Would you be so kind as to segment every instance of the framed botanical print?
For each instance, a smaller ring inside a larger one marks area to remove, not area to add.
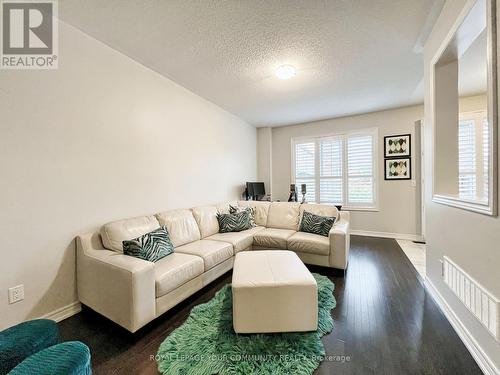
[[[384,157],[386,158],[399,157],[407,157],[411,156],[411,134],[403,134],[405,135],[385,136],[384,139],[384,148],[385,152]]]
[[[385,166],[384,170],[385,174],[385,180],[411,180],[411,158],[394,158],[392,159],[385,159]]]

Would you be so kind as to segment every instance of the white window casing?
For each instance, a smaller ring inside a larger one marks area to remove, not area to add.
[[[378,130],[374,128],[353,132],[349,132],[327,136],[302,138],[293,138],[292,143],[292,183],[295,183],[300,198],[300,186],[305,183],[307,187],[306,201],[313,203],[318,203],[342,205],[343,209],[362,210],[378,210],[378,165],[377,160]]]

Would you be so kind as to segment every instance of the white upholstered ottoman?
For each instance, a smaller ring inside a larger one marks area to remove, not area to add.
[[[233,311],[233,326],[236,333],[300,332],[317,330],[318,316],[317,284],[313,276],[294,252],[281,250],[267,250],[263,251],[247,251],[237,253],[235,258],[232,281]]]

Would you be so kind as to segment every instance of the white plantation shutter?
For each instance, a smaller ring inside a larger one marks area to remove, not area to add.
[[[374,139],[373,135],[352,135],[347,137],[347,191],[348,189],[347,205],[369,205],[374,203],[374,181],[373,170],[374,158],[373,145]]]
[[[331,138],[321,139],[319,143],[320,175],[319,198],[320,203],[342,204],[343,198],[343,142],[341,137],[333,137]]]
[[[295,146],[295,180],[298,197],[300,198],[301,184],[306,184],[307,193],[306,196],[306,200],[310,202],[314,202],[316,193],[315,182],[315,141],[309,141],[308,142],[296,143]]]
[[[306,140],[294,141],[294,177],[299,193],[302,182],[307,185],[306,201],[333,204],[340,204],[347,207],[370,208],[376,208],[375,186],[376,180],[375,155],[377,134],[374,129],[363,132],[310,139]]]
[[[489,197],[489,143],[490,139],[489,134],[490,134],[487,119],[483,119],[482,125],[483,147],[483,197],[487,200]]]
[[[472,120],[463,120],[459,122],[458,143],[459,179],[459,197],[467,199],[474,199],[476,196],[476,149],[475,122]]]

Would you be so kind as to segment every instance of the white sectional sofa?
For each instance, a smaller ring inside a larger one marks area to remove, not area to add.
[[[229,211],[229,203],[219,205],[167,211],[153,215],[127,219],[105,224],[99,232],[77,236],[77,280],[79,301],[130,331],[134,332],[231,269],[237,252],[255,249],[286,249],[294,251],[304,263],[343,269],[347,268],[349,248],[349,212],[338,212],[334,206],[277,202],[239,201],[230,203],[235,206],[255,208],[256,227],[242,232],[220,233],[216,213]],[[159,227],[166,225],[175,249],[174,253],[154,263],[129,256],[123,254],[122,241],[138,237]],[[338,217],[328,237],[298,231],[301,217],[305,210],[319,215]]]

